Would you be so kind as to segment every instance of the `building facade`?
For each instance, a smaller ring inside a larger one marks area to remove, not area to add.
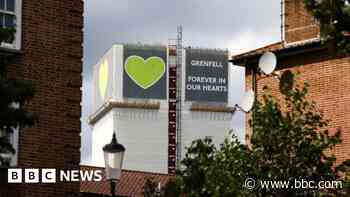
[[[227,136],[228,138],[231,127],[232,115],[229,108],[228,97],[229,76],[228,71],[228,55],[227,51],[204,49],[186,49],[182,50],[181,66],[183,71],[173,76],[174,68],[179,68],[172,56],[167,46],[136,45],[129,44],[123,45],[119,44],[113,46],[100,60],[94,67],[94,112],[90,117],[89,122],[93,128],[92,137],[92,165],[100,167],[104,166],[102,147],[111,141],[112,132],[116,132],[118,141],[126,147],[123,169],[166,174],[175,174],[176,163],[184,158],[186,147],[190,146],[192,141],[200,138],[211,137],[215,144],[221,144]],[[154,83],[148,87],[147,82],[148,70],[152,70],[150,77],[152,82],[152,73],[158,73],[157,62],[159,58],[163,60],[159,80],[155,74]],[[192,65],[195,70],[188,70]],[[174,81],[181,81],[180,85]],[[181,115],[179,119],[175,117]]]
[[[13,44],[2,44],[0,52],[14,56],[9,69],[11,76],[33,81],[36,86],[36,94],[28,106],[29,110],[39,115],[39,123],[31,128],[25,128],[20,130],[14,144],[17,151],[16,160],[12,167],[17,168],[45,168],[68,169],[79,169],[80,157],[80,131],[82,71],[82,62],[83,52],[82,48],[83,38],[83,0],[41,0],[37,1],[25,0],[1,0],[0,5],[1,18],[4,26],[11,22],[16,28],[16,38]],[[35,184],[7,184],[7,169],[2,168],[0,178],[0,196],[40,197],[67,196],[79,196],[80,188],[79,183]]]
[[[252,51],[231,57],[234,64],[246,67],[246,88],[252,89],[252,71],[257,69],[259,57],[265,52],[270,51],[276,54],[278,61],[277,70],[281,72],[288,70],[295,72],[300,72],[298,79],[299,82],[307,81],[310,85],[308,98],[316,102],[319,108],[324,114],[326,119],[331,120],[330,125],[330,130],[336,131],[338,129],[342,129],[342,144],[338,146],[332,151],[336,156],[339,163],[346,159],[350,159],[350,97],[348,96],[350,93],[350,57],[335,55],[326,47],[321,44],[319,37],[319,27],[317,23],[309,13],[305,10],[303,0],[293,0],[289,1],[284,1],[284,13],[283,34],[285,39],[280,42]],[[278,81],[272,76],[258,76],[257,91],[258,97],[262,94],[264,86],[269,86],[273,94],[277,96],[280,95]],[[247,121],[246,130],[248,137],[251,130]],[[247,120],[249,119],[250,115],[248,115]]]

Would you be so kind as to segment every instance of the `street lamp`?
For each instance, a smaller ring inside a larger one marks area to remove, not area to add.
[[[110,181],[111,185],[111,193],[113,197],[117,196],[116,195],[116,182],[120,179],[122,170],[122,166],[124,157],[125,150],[126,150],[124,146],[118,143],[116,137],[115,133],[113,133],[113,135],[112,140],[110,144],[106,144],[103,148],[105,163],[105,167],[106,179]]]

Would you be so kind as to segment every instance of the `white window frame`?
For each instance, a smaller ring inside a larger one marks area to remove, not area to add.
[[[20,50],[21,49],[22,31],[22,0],[15,0],[15,12],[14,10],[15,16],[15,27],[16,29],[15,38],[13,42],[14,43],[1,43],[0,49],[1,48],[5,48],[9,49]],[[1,12],[6,14],[6,11],[1,11]],[[13,14],[13,12],[10,12],[10,14]]]

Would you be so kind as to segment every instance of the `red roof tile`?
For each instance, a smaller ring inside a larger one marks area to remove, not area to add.
[[[117,183],[117,190],[118,196],[137,197],[142,196],[143,187],[147,179],[152,179],[156,182],[160,182],[163,187],[169,180],[174,179],[174,176],[166,174],[162,174],[146,172],[126,170],[123,170],[120,182]],[[104,196],[104,195],[109,196],[110,194],[110,182],[103,177],[103,181],[99,182],[92,182],[82,181],[80,185],[80,192],[84,193],[97,194]],[[88,166],[81,166],[81,170],[104,170],[104,168]]]

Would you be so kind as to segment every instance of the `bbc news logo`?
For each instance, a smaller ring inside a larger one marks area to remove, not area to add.
[[[40,183],[45,183],[68,182],[78,182],[82,181],[97,182],[102,181],[102,170],[67,170],[45,169],[8,169],[8,183],[33,183],[31,184]]]

